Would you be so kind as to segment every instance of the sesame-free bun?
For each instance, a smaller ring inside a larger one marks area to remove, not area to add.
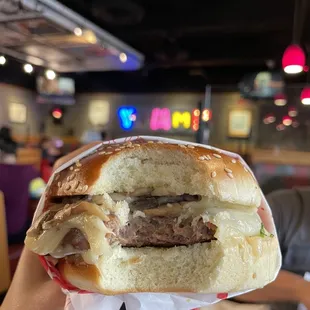
[[[225,203],[241,205],[245,207],[258,207],[261,201],[260,192],[256,181],[251,174],[240,161],[218,151],[197,146],[166,143],[155,141],[137,140],[135,141],[101,146],[93,153],[57,174],[50,188],[49,195],[54,196],[94,195],[117,192],[122,193],[131,193],[139,189],[156,189],[158,195],[170,194],[177,195],[186,193],[192,195],[201,195]]]
[[[170,248],[156,248],[152,247],[140,248],[118,248],[114,250],[112,256],[102,260],[96,265],[75,265],[64,259],[60,261],[58,268],[63,277],[74,286],[88,291],[111,295],[135,292],[176,292],[209,293],[232,292],[260,288],[273,280],[279,268],[280,262],[276,238],[247,237],[235,240],[231,238],[228,242],[213,241],[209,243],[202,243],[189,246],[181,246]]]

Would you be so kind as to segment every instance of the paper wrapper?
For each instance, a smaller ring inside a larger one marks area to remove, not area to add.
[[[232,292],[234,293],[219,292],[216,294],[204,294],[154,293],[134,293],[111,296],[100,295],[79,290],[68,283],[63,279],[54,265],[54,260],[46,257],[40,257],[41,262],[52,279],[59,283],[63,290],[67,295],[67,300],[65,310],[80,310],[84,309],[93,310],[119,310],[124,302],[127,310],[189,310],[211,305],[224,299],[234,297],[246,292]],[[210,146],[159,137],[147,136],[135,136],[103,142],[103,144],[111,144],[118,143],[140,139],[150,140],[176,144],[183,144],[203,147],[208,149],[212,149],[221,153],[226,154],[240,161],[249,171],[254,176],[249,167],[239,155],[229,152],[217,149]],[[276,236],[276,232],[270,208],[265,198],[262,193],[262,203],[258,211],[258,213],[264,225],[268,231]],[[91,153],[102,145],[97,145],[76,157],[57,169],[50,179],[47,186],[47,191],[56,173],[70,166],[77,161]],[[38,217],[43,211],[45,193],[39,203],[35,214],[34,219]],[[279,249],[278,261],[279,270],[281,265],[281,254]]]

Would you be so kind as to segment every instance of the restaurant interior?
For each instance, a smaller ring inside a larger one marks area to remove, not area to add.
[[[304,0],[245,1],[205,1],[193,4],[193,1],[118,0],[110,1],[88,0],[44,0],[24,1],[0,2],[0,130],[0,292],[3,297],[10,284],[23,248],[23,241],[38,202],[51,175],[56,160],[83,145],[96,140],[106,140],[130,136],[153,135],[211,145],[240,154],[251,167],[264,193],[309,184],[310,166],[310,78],[308,53],[310,46],[310,6]],[[16,148],[8,154],[1,147],[2,131],[9,131]]]

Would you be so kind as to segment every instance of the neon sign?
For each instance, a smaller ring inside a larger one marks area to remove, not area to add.
[[[175,111],[171,113],[170,109],[166,108],[154,108],[151,113],[150,124],[150,129],[154,131],[163,130],[167,131],[171,129],[171,128],[176,129],[180,128],[187,129],[192,128],[193,131],[198,131],[199,127],[200,113],[200,109],[195,109],[191,112],[187,111]]]
[[[136,109],[133,107],[120,107],[118,111],[118,116],[120,121],[120,125],[122,129],[127,130],[132,129],[133,126],[135,121],[136,121]]]
[[[183,112],[176,111],[172,113],[172,127],[175,129],[179,128],[181,125],[186,129],[190,128],[191,124],[191,115],[189,111]]]
[[[152,130],[154,131],[159,130],[163,130],[167,131],[171,129],[171,114],[169,109],[167,108],[154,108],[151,113],[150,124],[151,131]]]
[[[211,110],[207,109],[204,109],[202,113],[202,119],[205,123],[206,122],[210,121],[212,117],[212,113]]]
[[[193,131],[198,131],[199,129],[200,114],[200,110],[198,109],[194,109],[192,112],[192,126],[191,126]]]

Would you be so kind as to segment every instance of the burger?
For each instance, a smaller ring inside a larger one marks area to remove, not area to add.
[[[44,208],[27,233],[25,244],[32,251],[53,261],[63,279],[78,289],[109,295],[137,292],[180,292],[203,293],[234,292],[262,287],[274,279],[279,268],[280,258],[277,238],[266,230],[257,211],[261,203],[261,193],[258,185],[251,173],[238,158],[234,158],[216,149],[193,145],[166,143],[144,139],[127,142],[101,145],[92,153],[55,174],[45,196]]]

